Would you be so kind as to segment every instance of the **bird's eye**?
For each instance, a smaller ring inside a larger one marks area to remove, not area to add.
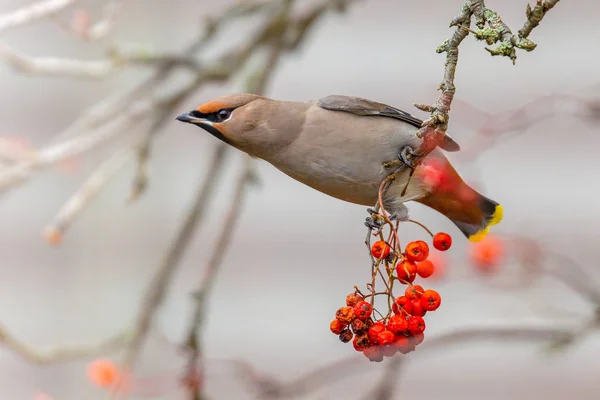
[[[225,109],[223,109],[217,112],[217,120],[221,122],[227,120],[231,114],[231,110]]]

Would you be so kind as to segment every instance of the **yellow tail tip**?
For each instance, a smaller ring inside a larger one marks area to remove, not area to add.
[[[484,239],[488,234],[491,226],[495,225],[502,221],[503,217],[503,208],[501,205],[497,205],[493,214],[487,225],[481,230],[472,235],[468,239],[472,242],[478,242]]]
[[[497,205],[491,219],[490,220],[488,224],[488,226],[496,225],[497,224],[502,221],[503,217],[503,208],[501,205]]]
[[[474,242],[478,242],[482,240],[486,237],[489,232],[489,226],[468,237],[469,241]]]

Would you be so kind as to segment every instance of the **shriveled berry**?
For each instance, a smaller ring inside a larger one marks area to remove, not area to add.
[[[368,347],[363,350],[363,354],[364,354],[366,358],[373,362],[379,362],[383,361],[384,356],[383,355],[382,349],[378,345],[374,345]]]
[[[410,299],[405,296],[401,296],[396,298],[393,305],[392,304],[392,309],[395,314],[403,316],[410,315],[412,314],[412,307],[411,299]]]
[[[425,278],[427,278],[431,276],[435,271],[435,267],[432,261],[430,260],[424,260],[424,261],[417,263],[417,273],[420,277]]]
[[[434,234],[433,241],[433,245],[437,250],[444,251],[448,250],[451,247],[452,243],[452,238],[449,234],[441,232]]]
[[[347,325],[336,318],[337,319],[332,320],[330,324],[330,328],[331,332],[337,335],[338,335],[345,329]]]
[[[371,316],[373,310],[371,304],[365,301],[359,301],[354,307],[354,314],[358,319],[365,320]]]
[[[363,298],[360,294],[356,293],[350,293],[346,298],[346,305],[352,307],[354,307],[358,302],[363,300]]]
[[[377,337],[377,342],[382,346],[388,345],[393,343],[395,338],[394,334],[388,330],[385,330],[381,332],[380,331]]]
[[[425,322],[422,317],[418,316],[411,316],[408,320],[408,328],[409,332],[413,335],[416,335],[423,332],[425,329]]]
[[[365,322],[357,318],[355,319],[354,319],[350,325],[351,330],[356,334],[366,333],[367,330]]]
[[[406,284],[408,282],[412,283],[416,277],[417,268],[416,264],[412,261],[407,260],[403,260],[396,265],[396,273],[399,280]]]
[[[407,330],[408,326],[407,321],[405,317],[400,315],[392,315],[388,321],[387,325],[387,329],[395,335],[403,335],[406,330]]]
[[[363,321],[364,323],[365,330],[367,330],[373,326],[374,325],[374,321],[370,318],[367,319]]]
[[[336,312],[336,319],[337,319],[344,323],[349,324],[355,318],[354,309],[355,308],[348,306],[347,306],[339,308]]]
[[[361,351],[363,350],[370,345],[370,342],[367,335],[365,334],[361,334],[363,335],[356,335],[353,340],[353,346],[356,351]]]
[[[440,307],[441,302],[441,298],[438,292],[434,290],[426,290],[420,300],[423,308],[427,311],[433,311]]]
[[[408,260],[417,262],[424,261],[428,257],[429,251],[429,247],[425,241],[418,241],[410,242],[405,249],[405,255]]]
[[[347,328],[346,328],[339,334],[339,338],[343,343],[347,343],[351,341],[353,337],[353,333]]]
[[[384,259],[388,257],[390,253],[391,248],[390,247],[385,241],[377,241],[372,245],[371,249],[371,253],[375,259]]]
[[[378,343],[378,337],[379,333],[385,331],[386,329],[386,325],[380,322],[375,322],[371,328],[370,327],[367,333],[369,338],[369,340],[373,343]]]
[[[424,291],[423,287],[419,285],[411,285],[406,288],[405,292],[405,296],[410,299],[417,299],[421,297]]]
[[[423,317],[426,313],[427,312],[423,307],[420,299],[415,299],[411,300],[411,305],[412,309],[411,311],[411,315],[416,316]]]

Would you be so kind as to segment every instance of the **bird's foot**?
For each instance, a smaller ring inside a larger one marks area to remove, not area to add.
[[[365,219],[365,226],[366,226],[370,229],[376,231],[374,232],[379,232],[385,223],[385,219],[384,219],[383,215],[380,214],[371,209],[368,209],[368,211],[371,215]]]
[[[416,153],[413,148],[407,145],[402,148],[398,157],[408,168],[413,169],[417,166],[419,159],[419,154]]]

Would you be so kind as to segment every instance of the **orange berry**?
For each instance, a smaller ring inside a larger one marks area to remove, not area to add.
[[[347,306],[339,308],[336,312],[336,319],[337,319],[341,322],[347,324],[351,323],[355,316],[353,307]]]
[[[430,261],[434,268],[433,273],[427,278],[431,280],[436,280],[438,281],[444,279],[446,272],[446,268],[448,263],[447,258],[444,254],[438,251],[430,252],[429,259],[423,262]]]
[[[435,272],[435,268],[434,265],[431,260],[424,260],[424,261],[417,263],[417,273],[420,277],[425,278],[427,278],[431,276]]]
[[[356,293],[350,293],[346,298],[346,305],[352,307],[353,307],[359,302],[363,300],[363,297],[360,295]]]
[[[342,322],[336,318],[330,322],[330,331],[335,334],[338,335],[346,328],[347,324],[343,322]]]
[[[452,243],[452,239],[450,235],[446,233],[440,232],[436,234],[435,234],[433,238],[433,245],[437,250],[444,251],[448,250],[451,247]]]
[[[438,292],[431,290],[426,290],[423,294],[420,300],[423,307],[426,311],[433,311],[440,307],[441,302],[441,298]]]
[[[119,370],[112,361],[104,359],[100,359],[93,362],[89,365],[87,371],[89,380],[94,384],[100,387],[106,388],[116,382],[119,377]]]
[[[379,259],[384,259],[388,257],[390,253],[391,248],[390,247],[386,242],[380,240],[376,242],[372,245],[371,252],[374,258]]]
[[[417,267],[413,261],[405,260],[400,262],[396,265],[396,271],[398,279],[402,281],[406,284],[408,282],[412,283],[416,277]]]
[[[406,288],[405,292],[405,296],[410,299],[417,299],[421,297],[424,292],[424,288],[422,286],[418,285],[411,285]]]
[[[429,247],[426,242],[420,240],[418,241],[410,242],[405,249],[405,254],[406,258],[410,261],[415,261],[419,262],[427,259],[429,252]]]
[[[496,237],[487,235],[482,241],[471,244],[470,257],[475,267],[482,272],[488,273],[494,271],[502,261],[504,256],[504,244],[502,240]]]

